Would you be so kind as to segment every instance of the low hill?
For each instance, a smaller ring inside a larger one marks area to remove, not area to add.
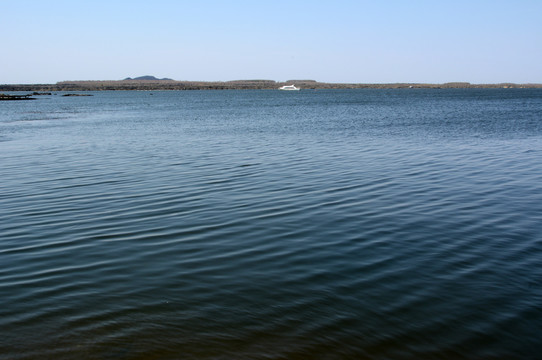
[[[142,76],[134,78],[129,77],[124,79],[125,80],[150,80],[154,81],[167,80],[173,80],[169,78],[164,78],[160,79],[150,75],[144,75],[146,76]]]

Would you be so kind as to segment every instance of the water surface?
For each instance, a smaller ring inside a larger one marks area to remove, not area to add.
[[[399,90],[269,91],[95,92],[92,97],[42,96],[31,102],[0,102],[0,358],[175,359],[476,359],[485,358],[536,359],[542,351],[542,224],[542,91],[529,89]]]

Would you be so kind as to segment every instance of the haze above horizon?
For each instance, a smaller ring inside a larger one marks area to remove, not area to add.
[[[0,62],[0,84],[54,83],[65,80],[116,80],[148,74],[161,78],[196,81],[223,81],[243,79],[266,79],[280,81],[291,79],[312,79],[323,82],[364,83],[441,83],[457,81],[476,83],[542,83],[542,22],[538,19],[542,13],[542,2],[536,0],[500,1],[391,1],[288,1],[258,2],[233,0],[229,2],[211,1],[194,2],[165,0],[120,2],[97,0],[89,2],[27,0],[23,2],[6,2],[0,14],[0,31],[7,36],[2,39]]]

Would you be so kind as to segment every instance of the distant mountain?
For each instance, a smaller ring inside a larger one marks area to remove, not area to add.
[[[156,81],[163,80],[173,80],[169,78],[164,78],[160,79],[150,75],[146,75],[144,76],[137,77],[135,78],[130,78],[130,77],[123,79],[126,80],[152,80]]]

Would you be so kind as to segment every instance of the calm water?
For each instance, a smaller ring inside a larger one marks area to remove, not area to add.
[[[32,102],[0,102],[0,359],[342,359],[536,359],[542,351],[542,91],[525,89],[499,90],[402,90],[138,92],[98,92],[92,97],[43,96]]]

